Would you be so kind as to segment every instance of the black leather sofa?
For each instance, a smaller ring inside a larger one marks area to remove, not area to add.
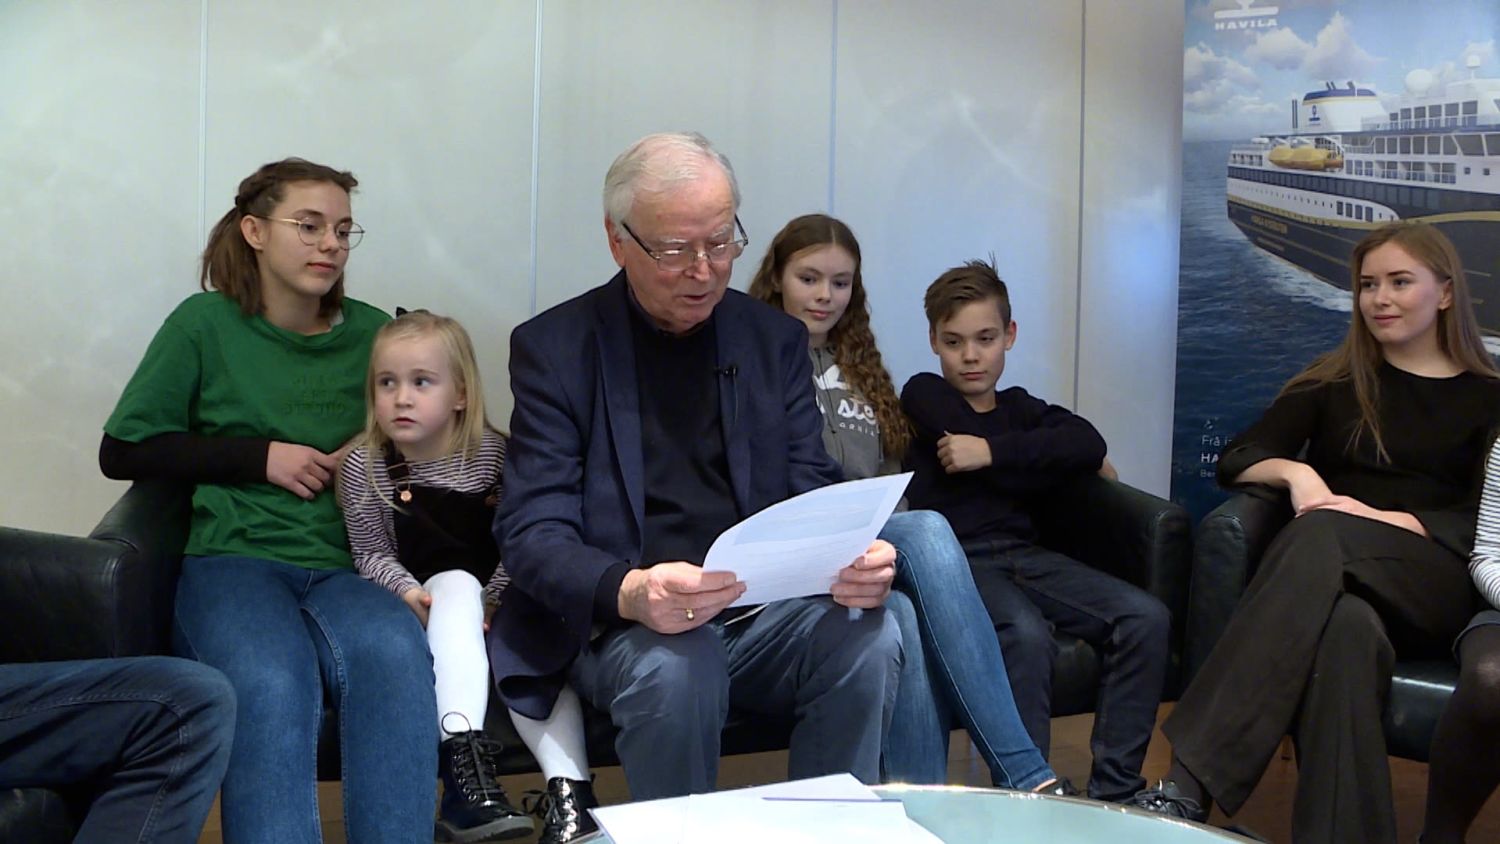
[[[135,484],[85,539],[0,526],[0,663],[71,660],[156,654],[168,652],[171,608],[188,515],[177,490],[163,485]],[[18,844],[71,841],[90,799],[86,791],[62,793],[44,789],[13,789],[0,793],[0,841]]]
[[[168,652],[172,601],[188,524],[189,497],[185,488],[161,482],[136,482],[86,539],[8,528],[0,529],[0,659],[13,662],[122,656]],[[1167,694],[1175,690],[1187,598],[1191,552],[1189,519],[1179,506],[1117,482],[1092,477],[1057,493],[1036,514],[1045,544],[1146,588],[1165,602],[1174,615],[1173,669]],[[27,789],[0,795],[0,842],[68,841],[84,807],[75,796]],[[1092,711],[1098,683],[1099,657],[1081,641],[1065,639],[1054,672],[1054,713],[1059,716]],[[792,723],[732,713],[721,744],[726,755],[786,748]],[[536,771],[536,766],[500,705],[491,707],[485,730],[502,743],[501,772],[508,774]],[[589,711],[586,726],[591,761],[600,766],[615,764],[612,724],[599,712]],[[329,712],[320,741],[319,778],[339,779],[337,724]]]
[[[1237,494],[1204,517],[1195,538],[1186,635],[1187,645],[1185,680],[1190,680],[1207,658],[1225,628],[1268,543],[1293,516],[1287,495],[1268,490]],[[1396,661],[1383,725],[1390,755],[1426,762],[1432,734],[1457,681],[1458,667],[1452,659]]]

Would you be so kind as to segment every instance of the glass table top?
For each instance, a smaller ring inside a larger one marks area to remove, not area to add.
[[[1033,842],[1051,844],[1072,844],[1076,842],[1110,842],[1114,844],[1163,844],[1252,841],[1221,829],[1175,819],[1116,804],[1006,790],[942,786],[891,786],[876,786],[873,790],[882,796],[901,798],[908,816],[946,842]]]
[[[886,785],[872,789],[883,798],[897,798],[903,803],[907,816],[945,842],[972,844],[1001,841],[1010,844],[1081,844],[1085,842],[1108,842],[1112,844],[1208,844],[1212,842],[1247,842],[1252,840],[1218,828],[1192,823],[1110,803],[1005,790],[951,786]],[[597,844],[611,840],[601,832],[577,840],[579,844]]]

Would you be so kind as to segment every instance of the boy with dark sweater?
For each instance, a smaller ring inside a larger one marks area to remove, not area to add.
[[[995,625],[1020,716],[1044,755],[1049,748],[1052,663],[1058,651],[1052,629],[1086,640],[1102,654],[1103,666],[1091,745],[1094,759],[1087,794],[1099,800],[1126,800],[1144,785],[1140,769],[1154,724],[1168,658],[1169,613],[1159,600],[1139,588],[1038,545],[1028,510],[1032,497],[1102,468],[1106,444],[1091,423],[1064,408],[1033,398],[1023,388],[995,389],[1016,334],[1006,287],[991,264],[974,261],[946,272],[928,288],[925,299],[932,349],[939,357],[943,375],[917,374],[905,386],[900,399],[916,430],[906,461],[916,474],[907,492],[911,507],[942,512],[965,547],[978,590]],[[1089,514],[1078,513],[1082,530]]]

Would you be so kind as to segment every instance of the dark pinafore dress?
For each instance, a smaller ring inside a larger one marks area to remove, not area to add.
[[[409,465],[393,444],[388,444],[383,453],[395,496],[393,518],[397,546],[402,563],[419,583],[438,573],[458,569],[469,572],[484,586],[497,568],[499,554],[492,530],[496,501],[491,490],[468,492],[412,483]]]

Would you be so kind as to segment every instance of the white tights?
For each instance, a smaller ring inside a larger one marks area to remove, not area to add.
[[[483,729],[489,696],[491,673],[484,640],[482,587],[474,576],[463,570],[452,570],[433,575],[422,586],[431,596],[427,634],[436,680],[435,688],[440,730],[445,740],[463,731]],[[580,702],[572,687],[564,686],[550,715],[544,720],[533,720],[511,710],[510,715],[520,737],[537,760],[545,778],[564,777],[575,780],[588,780],[588,765]]]

